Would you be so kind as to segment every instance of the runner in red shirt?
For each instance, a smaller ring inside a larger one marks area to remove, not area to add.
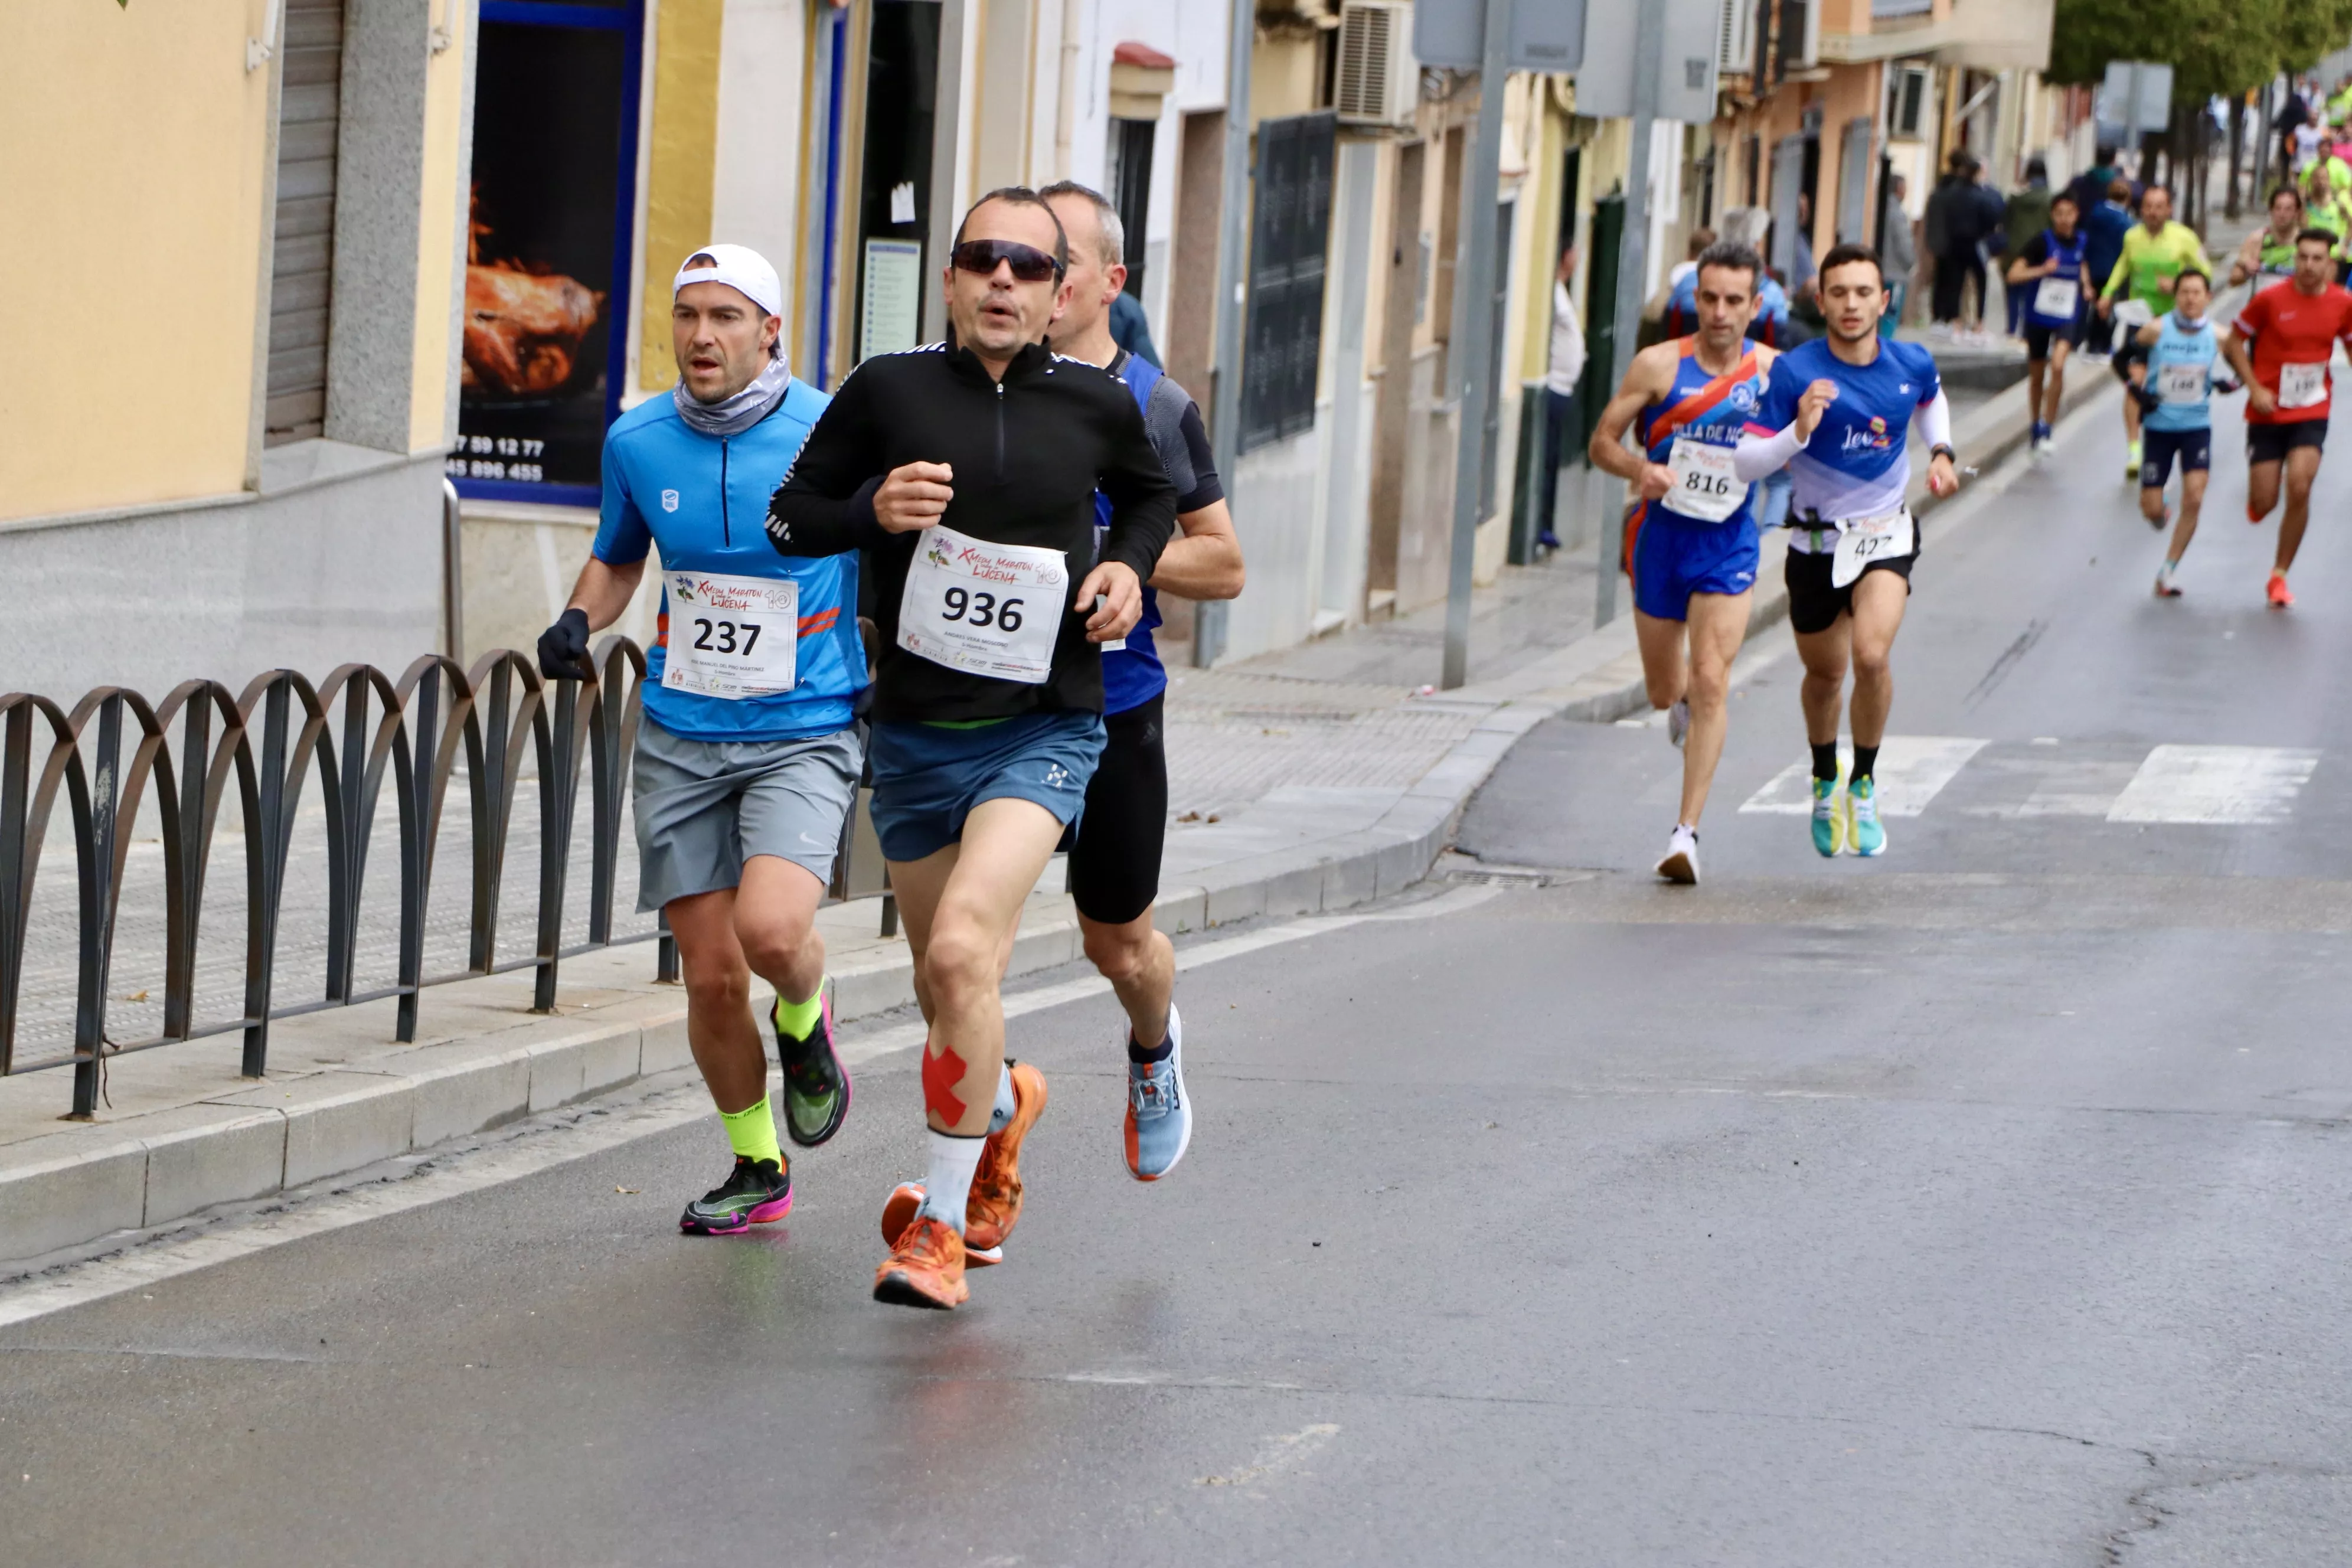
[[[2352,292],[2330,281],[2335,237],[2323,229],[2306,228],[2298,235],[2293,277],[2255,293],[2222,340],[2222,350],[2248,389],[2249,522],[2261,523],[2278,502],[2282,466],[2285,473],[2286,508],[2267,593],[2271,605],[2283,608],[2294,602],[2286,581],[2307,524],[2311,489],[2318,468],[2331,408],[2329,362],[2336,341],[2352,342]]]

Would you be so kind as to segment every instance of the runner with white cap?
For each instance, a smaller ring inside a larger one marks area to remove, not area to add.
[[[544,677],[593,679],[589,636],[625,613],[657,546],[663,602],[636,734],[632,795],[640,857],[640,911],[666,911],[688,988],[688,1036],[736,1158],[727,1181],[685,1208],[680,1228],[697,1235],[733,1234],[789,1213],[793,1189],[769,1098],[765,1050],[749,1004],[752,973],[775,989],[770,1017],[784,1073],[786,1133],[804,1148],[830,1139],[848,1110],[851,1081],[833,1046],[823,941],[814,927],[864,763],[853,709],[867,671],[856,616],[858,557],[783,558],[767,542],[766,504],[829,399],[792,376],[780,335],[783,294],[774,268],[747,247],[713,244],[689,255],[675,280],[671,341],[680,378],[672,396],[645,401],[615,420],[604,442],[602,524],[565,612],[538,642]]]

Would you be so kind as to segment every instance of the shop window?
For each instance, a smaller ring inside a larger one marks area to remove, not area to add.
[[[591,507],[598,503],[604,431],[617,413],[626,370],[626,299],[631,273],[643,8],[640,0],[554,5],[531,0],[481,0],[463,330],[458,442],[447,468],[463,495]]]

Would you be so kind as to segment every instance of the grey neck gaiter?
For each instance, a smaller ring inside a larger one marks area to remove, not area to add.
[[[692,429],[719,437],[740,435],[763,420],[786,395],[791,380],[788,361],[778,353],[749,384],[733,395],[714,404],[706,404],[692,396],[682,381],[674,390],[674,402],[682,418]]]

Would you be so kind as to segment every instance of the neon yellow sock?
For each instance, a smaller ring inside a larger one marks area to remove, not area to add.
[[[782,1161],[770,1099],[764,1092],[752,1105],[736,1112],[719,1112],[731,1149],[740,1157],[773,1162],[782,1167]]]
[[[822,978],[816,990],[807,1000],[798,1003],[788,1001],[779,994],[773,1011],[773,1017],[777,1026],[785,1035],[797,1039],[807,1039],[822,1018],[824,986]]]

